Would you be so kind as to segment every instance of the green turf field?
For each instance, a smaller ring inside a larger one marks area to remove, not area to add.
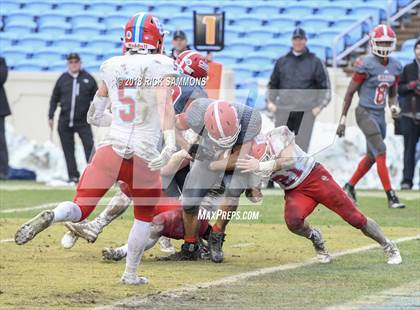
[[[90,308],[119,303],[119,308],[140,308],[191,309],[199,302],[203,308],[229,309],[317,309],[349,302],[387,290],[415,283],[420,277],[420,241],[416,240],[400,243],[404,263],[399,266],[387,266],[380,248],[337,257],[330,265],[311,264],[252,277],[226,284],[214,285],[205,289],[195,289],[179,297],[168,297],[162,292],[200,283],[215,281],[262,268],[304,262],[314,257],[313,249],[308,241],[290,233],[285,226],[282,214],[284,200],[277,192],[267,192],[262,205],[252,206],[244,202],[240,210],[256,210],[260,212],[259,220],[250,221],[236,221],[229,226],[227,240],[224,247],[226,260],[222,265],[209,262],[157,262],[155,257],[163,255],[157,247],[146,253],[141,266],[141,273],[149,279],[149,285],[137,287],[121,286],[118,281],[124,267],[124,262],[108,263],[101,261],[101,248],[105,246],[116,246],[125,242],[131,226],[132,215],[130,210],[106,229],[94,245],[81,241],[71,250],[65,250],[60,247],[60,239],[65,230],[64,225],[55,225],[24,246],[17,246],[11,241],[18,226],[31,217],[38,213],[40,209],[30,209],[44,204],[72,199],[74,189],[49,189],[37,183],[0,183],[0,309],[75,309]],[[391,210],[387,208],[384,194],[378,191],[359,192],[361,210],[380,224],[392,239],[420,235],[420,197],[418,192],[399,193],[402,199],[408,206],[405,210]],[[372,242],[321,205],[309,219],[313,225],[321,228],[330,251],[334,253],[373,244]]]

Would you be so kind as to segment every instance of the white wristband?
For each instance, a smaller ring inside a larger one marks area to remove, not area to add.
[[[167,129],[169,130],[164,130],[163,133],[164,138],[165,146],[170,147],[170,148],[175,150],[176,148],[175,130],[173,129]]]
[[[259,165],[258,171],[263,172],[272,172],[274,169],[276,162],[275,160],[272,160],[268,161],[260,162]]]

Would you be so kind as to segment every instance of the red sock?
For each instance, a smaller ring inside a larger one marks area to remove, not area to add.
[[[184,241],[187,243],[197,243],[197,237],[195,236],[184,236]]]
[[[391,190],[391,184],[388,169],[386,165],[386,153],[384,153],[376,156],[377,171],[382,184],[385,191],[387,191]]]
[[[350,180],[349,183],[350,185],[355,186],[362,177],[368,172],[372,165],[373,165],[374,161],[373,159],[366,155],[366,156],[363,157],[359,163],[357,168]]]
[[[216,224],[212,226],[212,231],[218,233],[222,232],[221,228]]]

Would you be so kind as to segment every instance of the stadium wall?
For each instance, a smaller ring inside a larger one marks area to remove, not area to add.
[[[59,144],[59,137],[55,129],[51,138],[47,118],[50,96],[55,83],[60,74],[55,72],[23,72],[11,71],[5,85],[7,94],[13,114],[6,119],[13,127],[16,133],[24,136],[29,140],[33,140],[38,143],[42,143],[52,138],[52,140],[55,144]],[[344,94],[350,78],[342,72],[341,68],[336,70],[328,68],[334,90],[332,100],[328,107],[323,110],[317,119],[318,122],[333,123],[338,122],[339,116],[341,111]],[[234,76],[233,72],[229,70],[224,70],[222,81],[222,85],[221,96],[225,99],[230,100],[234,100],[234,94],[233,85],[235,85]],[[354,113],[350,112],[350,116],[349,125],[354,124]],[[261,93],[263,93],[267,81],[261,80],[260,84],[263,89]],[[57,121],[59,111],[57,109],[55,121]],[[95,78],[98,79],[98,75],[94,74]],[[355,102],[352,107],[354,109],[356,105]]]

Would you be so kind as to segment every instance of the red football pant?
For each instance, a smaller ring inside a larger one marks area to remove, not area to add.
[[[288,227],[291,231],[295,231],[303,227],[305,218],[312,213],[319,202],[337,214],[348,223],[358,229],[366,225],[367,219],[354,204],[348,196],[336,182],[328,171],[321,164],[317,164],[306,178],[300,185],[293,189],[285,191],[285,220]]]
[[[81,220],[87,218],[94,209],[99,201],[113,185],[116,181],[121,181],[127,184],[127,190],[123,191],[133,199],[134,207],[134,217],[139,220],[150,222],[154,215],[154,207],[158,201],[161,194],[161,181],[159,171],[151,171],[144,160],[136,156],[129,159],[124,159],[115,153],[111,146],[104,146],[97,150],[91,162],[84,171],[77,187],[77,193],[73,201],[80,207],[82,214]]]

